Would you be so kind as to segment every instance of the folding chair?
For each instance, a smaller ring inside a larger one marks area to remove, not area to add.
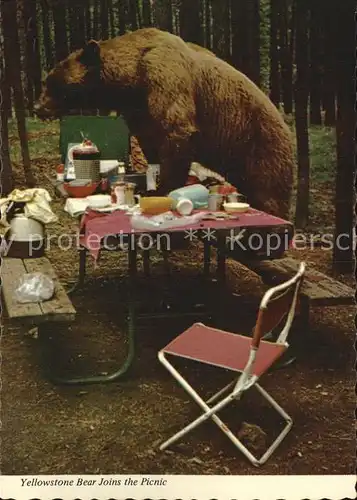
[[[259,379],[288,348],[287,337],[294,318],[298,295],[305,271],[305,263],[301,263],[298,271],[295,276],[286,282],[268,290],[262,298],[252,338],[212,328],[200,323],[196,323],[176,338],[158,353],[159,360],[203,410],[203,414],[159,446],[163,450],[205,421],[211,418],[241,452],[250,460],[253,465],[258,466],[266,462],[288,433],[292,426],[293,420],[258,383]],[[242,394],[253,386],[257,388],[259,392],[282,417],[286,422],[285,427],[263,455],[259,459],[255,457],[219,418],[216,413],[233,401],[241,398]],[[168,360],[167,356],[181,357],[240,373],[232,382],[220,390],[205,402],[187,381]],[[261,340],[262,336],[282,325],[282,329],[275,342]],[[232,389],[224,398],[222,395]],[[219,400],[212,407],[208,405]]]

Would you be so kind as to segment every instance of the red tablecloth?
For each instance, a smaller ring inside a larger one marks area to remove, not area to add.
[[[89,211],[84,214],[81,221],[80,231],[81,233],[80,244],[89,250],[96,261],[104,238],[115,235],[125,237],[132,234],[136,235],[161,233],[170,234],[170,233],[189,232],[193,235],[195,231],[208,231],[237,230],[245,228],[263,228],[275,230],[279,228],[291,228],[294,226],[290,222],[263,212],[251,208],[247,212],[240,214],[238,219],[232,220],[203,220],[195,224],[162,230],[158,229],[133,229],[131,222],[131,216],[122,211],[116,211],[110,214],[105,214],[93,211]]]

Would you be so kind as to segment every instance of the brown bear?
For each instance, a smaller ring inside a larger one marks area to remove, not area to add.
[[[149,152],[150,156],[148,160],[144,154],[138,140],[135,136],[131,135],[130,140],[130,155],[131,165],[133,169],[137,172],[145,172],[148,167],[149,162],[155,164],[159,163],[159,160],[153,151]],[[210,55],[215,56],[215,54],[206,48],[191,42],[186,42],[187,45],[192,49],[199,52],[203,52]],[[120,110],[117,110],[117,114],[120,115]]]
[[[279,112],[266,95],[244,75],[222,60],[202,50],[195,50],[175,35],[152,28],[145,28],[105,41],[90,41],[84,48],[71,54],[49,73],[36,109],[38,115],[43,118],[57,117],[71,110],[81,108],[120,109],[132,134],[137,137],[144,152],[156,149],[161,165],[160,180],[160,192],[164,194],[185,184],[192,160],[198,162],[223,176],[245,194],[253,207],[287,218],[293,181],[293,153],[290,132]]]

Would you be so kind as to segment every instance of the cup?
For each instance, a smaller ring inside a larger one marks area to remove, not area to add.
[[[171,198],[167,197],[140,197],[140,209],[143,214],[152,215],[157,215],[168,211],[172,209],[173,202]]]

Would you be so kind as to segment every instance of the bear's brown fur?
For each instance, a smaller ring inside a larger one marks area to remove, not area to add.
[[[197,52],[199,52],[211,55],[212,56],[216,57],[216,56],[213,52],[206,48],[192,42],[186,42],[186,45],[190,48]]]
[[[283,217],[288,217],[290,198],[293,180],[293,156],[290,132],[279,112],[264,93],[244,75],[225,62],[209,53],[189,47],[180,37],[152,28],[146,28],[106,41],[96,42],[91,40],[84,49],[71,53],[67,59],[59,63],[49,74],[37,108],[39,117],[52,117],[80,108],[120,109],[133,135],[137,136],[145,154],[147,149],[156,148],[161,163],[160,190],[165,193],[184,184],[192,161],[196,161],[223,175],[247,197],[252,206]]]

